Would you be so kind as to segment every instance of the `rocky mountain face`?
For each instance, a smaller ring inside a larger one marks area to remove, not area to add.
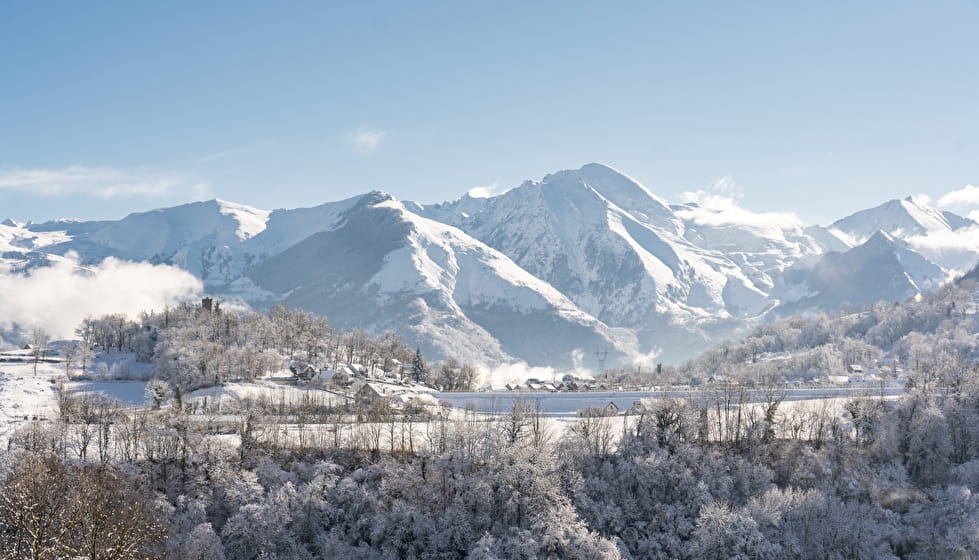
[[[957,266],[975,264],[979,251],[961,241],[979,229],[976,223],[911,199],[891,201],[822,227],[753,214],[749,219],[718,208],[693,203],[670,204],[625,175],[597,163],[574,170],[560,171],[491,198],[465,197],[435,206],[400,201],[380,191],[311,208],[265,211],[216,200],[134,214],[115,222],[58,221],[39,224],[0,223],[0,254],[9,274],[43,264],[49,259],[76,253],[82,262],[97,262],[107,257],[172,264],[195,274],[212,294],[264,308],[280,301],[326,315],[336,326],[377,331],[393,329],[433,358],[451,355],[489,365],[520,361],[566,369],[655,360],[674,362],[690,356],[711,343],[768,316],[828,309],[907,297],[943,283]]]

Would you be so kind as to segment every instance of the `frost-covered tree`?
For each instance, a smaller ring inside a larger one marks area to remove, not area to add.
[[[0,550],[5,558],[86,558],[92,560],[133,560],[145,558],[150,549],[163,539],[163,521],[153,499],[136,483],[112,468],[68,464],[54,457],[25,453],[16,460],[0,487]]]
[[[163,403],[171,397],[172,393],[171,387],[167,382],[160,379],[153,379],[146,384],[145,391],[145,396],[153,402],[153,406],[155,409],[159,409]]]
[[[748,515],[738,510],[733,509],[727,504],[715,502],[707,505],[701,509],[697,519],[697,527],[693,534],[688,550],[689,557],[707,560],[758,560],[782,558],[781,547],[768,541],[758,528],[757,522]]]
[[[33,374],[37,376],[37,368],[39,361],[45,358],[48,351],[48,345],[50,342],[50,336],[42,327],[35,327],[31,330],[30,339],[30,347],[33,358]]]
[[[952,446],[949,426],[941,409],[932,405],[916,409],[908,429],[906,457],[905,461],[909,474],[917,481],[926,486],[945,483],[948,479],[951,466]]]
[[[214,531],[210,523],[206,522],[196,525],[182,541],[179,549],[173,558],[183,560],[225,560],[224,547],[220,538]]]
[[[60,355],[65,365],[65,373],[66,377],[70,377],[70,371],[72,365],[78,357],[80,352],[80,346],[76,341],[72,341],[65,344],[62,348]]]

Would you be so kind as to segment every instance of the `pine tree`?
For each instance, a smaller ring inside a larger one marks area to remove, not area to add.
[[[416,347],[415,355],[412,360],[413,372],[413,377],[416,382],[422,381],[426,376],[428,370],[421,352],[420,347]]]

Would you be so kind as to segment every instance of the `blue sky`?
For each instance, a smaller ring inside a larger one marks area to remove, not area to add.
[[[58,217],[117,218],[130,212],[215,197],[268,209],[314,205],[376,189],[423,203],[454,199],[473,187],[509,188],[554,171],[600,160],[633,176],[662,197],[679,201],[685,192],[710,189],[719,180],[741,205],[759,211],[793,211],[808,223],[823,223],[892,198],[924,193],[936,201],[944,194],[979,182],[979,4],[972,2],[285,2],[12,2],[0,3],[0,217],[41,220]]]

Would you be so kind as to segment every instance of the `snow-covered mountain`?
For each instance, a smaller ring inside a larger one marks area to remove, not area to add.
[[[662,359],[673,360],[696,351],[718,335],[757,317],[772,305],[769,294],[780,271],[801,257],[819,252],[819,245],[804,234],[801,227],[788,230],[777,226],[724,223],[724,219],[694,205],[671,206],[634,180],[606,166],[591,163],[578,170],[555,173],[538,182],[528,182],[500,196],[487,199],[465,197],[455,202],[431,206],[411,205],[416,212],[457,227],[512,258],[518,265],[561,291],[585,311],[608,324],[634,330],[644,351],[659,351]]]
[[[894,200],[823,226],[806,226],[790,215],[756,214],[740,208],[706,203],[669,203],[627,176],[604,165],[589,164],[579,169],[560,171],[491,198],[464,196],[456,201],[430,205],[399,201],[379,191],[310,208],[265,211],[216,199],[134,214],[117,221],[89,222],[65,219],[41,224],[0,223],[0,264],[11,274],[76,254],[86,264],[109,257],[176,265],[201,279],[210,293],[265,308],[281,301],[325,314],[339,327],[397,331],[433,358],[454,355],[489,365],[520,360],[535,365],[595,367],[606,354],[605,365],[652,359],[675,362],[772,314],[811,311],[905,297],[941,284],[952,271],[975,263],[979,255],[979,224],[935,209],[916,199]]]
[[[212,200],[145,212],[132,214],[119,221],[102,222],[86,228],[72,226],[64,231],[71,238],[47,248],[48,252],[64,254],[75,252],[85,261],[92,262],[111,256],[126,260],[173,264],[186,270],[207,281],[217,275],[227,276],[241,273],[246,267],[234,249],[241,246],[242,242],[264,230],[270,213],[248,207],[218,200]],[[28,227],[31,231],[56,230],[57,222]]]
[[[964,227],[975,226],[975,222],[948,212],[942,212],[913,197],[900,200],[891,200],[877,207],[858,212],[835,222],[827,229],[852,247],[861,244],[880,230],[896,238],[903,239],[941,232],[954,231]]]
[[[501,362],[522,359],[532,364],[569,368],[590,358],[581,349],[608,348],[617,360],[636,353],[635,341],[627,334],[618,333],[582,311],[556,289],[528,273],[504,255],[488,247],[455,228],[412,214],[399,202],[382,193],[370,193],[343,214],[334,228],[316,233],[261,264],[247,275],[253,283],[291,304],[327,315],[338,327],[399,330],[409,339],[444,354],[483,361]]]
[[[786,270],[782,278],[782,283],[775,292],[783,301],[777,313],[783,316],[814,309],[836,309],[845,305],[862,306],[881,301],[897,301],[937,287],[947,276],[945,271],[910,248],[907,243],[879,230],[863,243],[844,252],[828,252],[812,264],[800,263]]]
[[[814,235],[819,235],[831,245],[835,239],[848,249],[863,243],[879,231],[907,242],[915,249],[937,264],[947,269],[968,269],[974,265],[979,247],[979,223],[947,211],[941,211],[914,197],[909,197],[902,200],[891,200],[877,207],[858,212],[835,222],[827,227],[815,226],[809,230]]]

